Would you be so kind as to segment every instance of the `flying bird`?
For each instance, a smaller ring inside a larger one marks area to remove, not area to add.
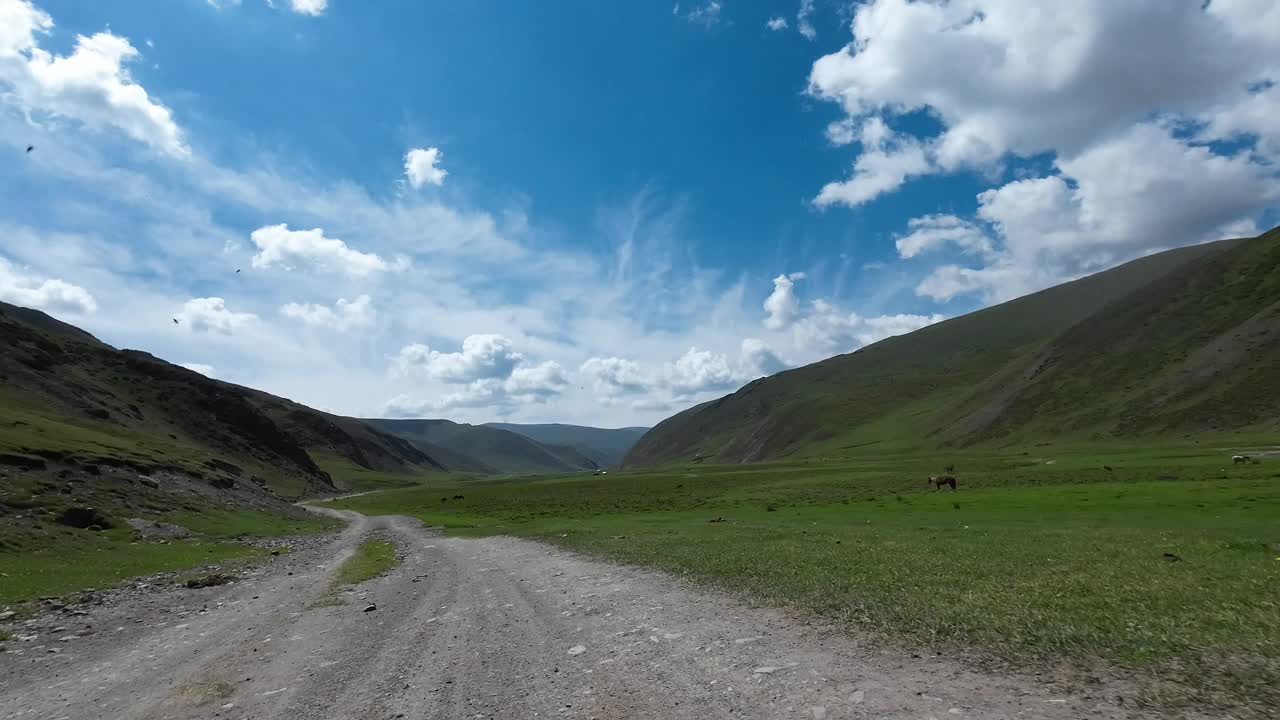
[[[180,324],[178,319],[174,318],[173,321],[174,324]]]
[[[34,145],[28,145],[26,148],[26,152],[29,153],[33,151],[34,149]]]
[[[239,269],[238,269],[234,272],[237,274],[238,274],[242,271]]]

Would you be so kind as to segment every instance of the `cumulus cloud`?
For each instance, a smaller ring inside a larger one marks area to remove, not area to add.
[[[788,26],[788,22],[785,17],[777,16],[769,19],[766,23],[767,28],[772,31],[778,31],[785,30]]]
[[[639,364],[632,360],[616,357],[593,357],[585,361],[579,370],[580,375],[592,382],[597,393],[607,396],[613,396],[643,392],[650,386],[650,381]]]
[[[179,366],[210,378],[215,378],[215,368],[211,365],[200,363],[178,363]]]
[[[366,327],[372,324],[375,313],[372,307],[372,301],[368,295],[361,295],[352,300],[338,299],[333,307],[316,304],[289,303],[281,307],[281,312],[284,316],[298,320],[308,326],[329,328],[344,331],[359,327]]]
[[[634,409],[667,409],[676,403],[683,402],[711,393],[728,391],[757,378],[778,372],[792,366],[780,358],[763,340],[748,337],[742,341],[739,352],[735,358],[729,354],[691,347],[674,360],[647,368],[632,359],[617,357],[594,357],[587,360],[579,370],[579,375],[590,382],[598,396],[605,402],[615,402],[623,396],[638,397],[631,403]]]
[[[52,313],[85,314],[96,312],[98,306],[93,296],[82,287],[54,278],[38,278],[20,270],[4,258],[0,258],[0,300],[16,305],[44,310]]]
[[[722,354],[692,347],[673,363],[669,363],[664,366],[661,378],[662,385],[679,397],[692,396],[707,391],[721,391],[731,389],[739,382],[740,376],[730,365],[727,357]]]
[[[175,317],[184,326],[193,331],[217,333],[227,335],[257,320],[257,316],[251,313],[240,313],[229,310],[223,298],[217,297],[206,297],[204,298],[193,298],[185,302]]]
[[[814,62],[808,83],[811,94],[839,104],[845,116],[827,126],[826,137],[833,145],[861,144],[849,178],[824,185],[815,198],[816,205],[861,206],[897,189],[913,178],[936,173],[978,169],[990,176],[1017,159],[1047,155],[1054,166],[1044,177],[1023,177],[981,193],[976,218],[936,215],[915,218],[895,241],[900,257],[910,260],[948,247],[982,259],[972,267],[952,262],[937,268],[917,287],[918,294],[941,301],[972,292],[989,301],[1004,300],[1159,249],[1212,239],[1245,228],[1276,203],[1280,152],[1280,31],[1268,24],[1280,11],[1264,0],[1217,0],[1207,3],[1017,0],[870,0],[856,8],[849,45]],[[914,135],[897,130],[911,114],[928,114],[941,130]]]
[[[402,269],[405,262],[388,263],[376,254],[360,252],[351,248],[341,239],[326,237],[323,230],[319,228],[308,230],[290,230],[286,224],[261,227],[251,233],[250,238],[259,251],[251,260],[254,268],[267,268],[278,265],[287,269],[305,269],[312,268],[358,276],[365,276],[375,272]]]
[[[797,12],[796,21],[797,31],[806,38],[812,40],[816,37],[816,29],[812,23],[811,16],[814,10],[814,0],[801,0],[799,8]]]
[[[420,417],[431,413],[460,408],[485,408],[499,412],[505,412],[516,406],[546,402],[564,391],[569,382],[558,362],[526,363],[523,355],[513,350],[512,343],[505,337],[490,334],[470,336],[464,340],[461,353],[441,353],[419,344],[404,347],[391,364],[391,375],[407,380],[416,377],[435,379],[460,388],[430,399],[408,394],[398,395],[385,405],[384,412],[394,417]]]
[[[961,232],[966,242],[988,254],[988,262],[981,267],[940,266],[917,287],[918,294],[942,301],[967,293],[977,293],[990,302],[1005,300],[1108,267],[1120,261],[1171,246],[1235,236],[1256,227],[1250,218],[1258,209],[1280,201],[1280,184],[1267,167],[1252,161],[1246,152],[1226,157],[1175,138],[1168,129],[1144,123],[1057,164],[1062,174],[1014,181],[979,194],[978,220],[986,227],[987,246],[975,235],[984,231],[969,223]]]
[[[947,169],[992,161],[1008,151],[1026,156],[1051,150],[1073,155],[1100,138],[1158,112],[1190,112],[1243,92],[1276,59],[1276,50],[1258,52],[1255,45],[1238,42],[1239,29],[1216,16],[1213,3],[1172,3],[1156,0],[1117,3],[1100,0],[1072,3],[1013,0],[958,0],[928,3],[905,0],[874,0],[860,6],[855,14],[851,44],[816,61],[809,85],[814,94],[840,103],[851,116],[861,117],[928,109],[945,124],[937,148],[938,165]]]
[[[392,361],[391,370],[394,376],[402,377],[424,375],[448,383],[463,383],[492,378],[507,378],[524,359],[523,355],[515,350],[512,342],[505,337],[495,334],[475,334],[465,338],[460,352],[450,353],[436,351],[423,344],[413,344],[405,346]]]
[[[54,25],[50,16],[27,0],[0,0],[0,85],[7,88],[9,97],[28,115],[70,118],[92,129],[110,127],[174,157],[186,158],[190,152],[168,108],[152,99],[142,86],[134,83],[125,65],[140,54],[128,40],[108,32],[100,32],[90,36],[78,35],[72,54],[64,56],[55,55],[38,46],[38,38],[52,30]]]
[[[805,278],[805,273],[780,274],[773,279],[774,289],[764,302],[763,306],[766,316],[763,323],[766,328],[774,330],[782,329],[790,325],[797,315],[799,308],[799,303],[794,293],[794,282]]]
[[[405,156],[404,165],[406,178],[413,189],[419,189],[426,184],[438,186],[442,185],[448,173],[438,166],[443,154],[437,147],[425,148],[419,148],[411,149]]]

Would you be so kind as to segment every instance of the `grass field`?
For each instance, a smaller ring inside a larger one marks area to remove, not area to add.
[[[233,558],[252,557],[261,553],[255,547],[230,541],[239,537],[267,537],[324,531],[340,526],[339,522],[319,517],[292,517],[259,510],[231,509],[194,498],[158,493],[147,495],[144,509],[127,507],[121,493],[138,492],[104,485],[93,494],[82,488],[78,502],[61,493],[45,491],[47,482],[20,476],[6,478],[0,486],[0,503],[7,511],[0,519],[0,603],[18,602],[46,596],[57,596],[89,588],[105,588],[129,577],[196,567]],[[196,534],[192,538],[168,542],[138,541],[124,519],[138,517],[178,524]],[[71,528],[53,520],[65,507],[88,504],[98,510],[112,527],[99,531]]]
[[[1174,446],[1139,450],[1098,447],[1064,450],[1045,447],[1004,455],[962,454],[947,458],[881,457],[841,462],[728,466],[693,465],[659,471],[417,487],[342,500],[338,505],[367,513],[407,513],[460,534],[512,534],[537,538],[618,561],[671,571],[763,602],[802,609],[891,639],[933,646],[977,648],[1004,659],[1075,658],[1135,668],[1185,668],[1186,680],[1229,692],[1237,683],[1274,696],[1280,659],[1280,560],[1280,460],[1232,467],[1223,449]],[[924,478],[946,462],[956,462],[961,491],[928,492]]]
[[[337,488],[345,492],[361,492],[413,486],[445,475],[445,473],[433,473],[425,472],[410,474],[381,471],[360,467],[349,460],[336,454],[311,450],[310,454],[317,465],[330,474]]]

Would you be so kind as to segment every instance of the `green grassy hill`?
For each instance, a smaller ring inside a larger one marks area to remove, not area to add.
[[[544,444],[522,434],[488,425],[473,425],[438,419],[367,419],[363,422],[385,432],[397,435],[421,447],[431,447],[441,449],[455,461],[455,469],[484,473],[543,473],[595,469],[598,464],[577,449],[568,445]]]
[[[627,454],[624,465],[641,466],[695,460],[741,463],[793,456],[842,456],[870,450],[878,452],[975,444],[1276,428],[1279,416],[1280,334],[1280,230],[1253,239],[1224,241],[1158,253],[1104,272],[874,344],[857,351],[750,383],[731,395],[691,408],[657,425]]]
[[[208,477],[209,482],[262,488],[286,499],[335,491],[330,475],[313,458],[313,453],[371,470],[406,472],[444,469],[442,464],[412,444],[351,419],[332,416],[265,393],[214,380],[139,351],[113,349],[84,332],[37,311],[0,303],[0,405],[6,422],[0,423],[0,465],[21,466],[42,458],[48,462],[137,467],[163,466]]]
[[[641,427],[632,427],[609,429],[554,423],[544,424],[487,423],[487,427],[493,427],[521,434],[545,445],[559,445],[571,447],[601,467],[614,467],[620,464],[623,457],[649,429]]]

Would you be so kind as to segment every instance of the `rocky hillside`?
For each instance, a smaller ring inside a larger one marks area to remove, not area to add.
[[[886,450],[1073,437],[1148,436],[1198,432],[1273,429],[1280,427],[1280,229],[1255,238],[1225,241],[1167,251],[1107,271],[862,348],[857,351],[750,383],[736,392],[685,411],[657,425],[626,455],[625,465],[640,466],[696,460],[738,463],[801,455],[837,455],[868,448]]]

